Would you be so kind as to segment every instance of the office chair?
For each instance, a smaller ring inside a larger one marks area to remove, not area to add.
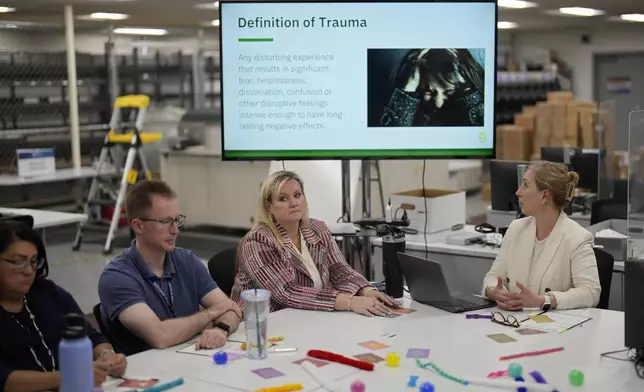
[[[208,269],[212,278],[226,295],[230,297],[235,278],[236,252],[236,248],[232,248],[230,249],[226,249],[215,254],[208,262]]]
[[[108,333],[107,329],[102,319],[101,310],[101,304],[99,303],[93,307],[93,314],[97,324],[99,328],[100,333],[109,340]]]
[[[601,292],[600,299],[597,308],[607,310],[609,306],[610,293],[614,266],[614,257],[609,253],[599,248],[593,248],[596,257],[599,279],[600,280]]]
[[[627,204],[620,200],[608,199],[598,200],[593,203],[591,207],[591,215],[590,224],[593,225],[611,219],[627,219],[628,212],[627,211]]]
[[[5,221],[10,220],[19,222],[23,223],[31,228],[33,228],[34,223],[34,219],[33,216],[29,215],[20,215],[6,214],[0,213],[0,221]]]

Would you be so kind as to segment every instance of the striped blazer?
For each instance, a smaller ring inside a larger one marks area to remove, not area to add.
[[[336,297],[341,293],[357,294],[361,289],[369,286],[367,280],[348,265],[326,224],[318,220],[310,219],[308,225],[300,228],[311,256],[320,274],[323,285],[323,289],[315,289],[313,281],[299,254],[283,227],[277,225],[283,243],[279,245],[273,233],[269,228],[262,226],[255,227],[241,240],[238,250],[238,269],[230,298],[235,301],[243,308],[241,294],[244,290],[251,289],[253,280],[257,282],[258,286],[271,292],[271,312],[287,308],[293,308],[323,311],[334,311]]]

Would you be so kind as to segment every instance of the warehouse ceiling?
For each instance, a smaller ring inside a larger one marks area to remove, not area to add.
[[[217,32],[215,27],[206,27],[212,20],[217,18],[217,8],[204,0],[0,0],[0,5],[16,8],[15,12],[0,14],[0,21],[27,22],[4,25],[13,28],[27,27],[31,24],[55,26],[63,26],[63,8],[66,3],[74,6],[74,12],[77,16],[88,15],[95,12],[121,13],[130,15],[127,20],[110,22],[77,19],[76,24],[78,30],[105,30],[110,23],[123,27],[157,27],[170,29],[170,34],[205,27],[208,32]],[[644,28],[644,23],[632,23],[610,20],[622,14],[639,13],[644,14],[644,0],[531,0],[540,6],[526,9],[501,9],[499,20],[518,23],[519,30],[582,29],[594,30],[599,29],[616,29],[636,26]],[[590,17],[576,17],[557,15],[549,13],[561,7],[587,7],[605,11],[605,15]]]

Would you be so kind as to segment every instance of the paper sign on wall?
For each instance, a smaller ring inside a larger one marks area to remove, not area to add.
[[[608,77],[606,80],[606,87],[607,91],[611,93],[622,94],[631,93],[631,81],[630,77]]]
[[[21,177],[31,177],[52,174],[56,172],[54,148],[46,148],[44,149],[17,149],[18,175]]]

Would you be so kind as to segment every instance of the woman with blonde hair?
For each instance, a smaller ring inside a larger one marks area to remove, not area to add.
[[[348,265],[325,223],[310,218],[302,180],[294,172],[280,171],[273,174],[262,183],[257,225],[239,242],[237,258],[237,273],[230,298],[242,306],[241,293],[257,285],[271,292],[271,312],[286,308],[293,308],[323,311],[350,311],[367,316],[387,316],[390,312],[389,306],[399,306],[396,301],[372,287],[365,279]]]
[[[572,199],[579,177],[562,163],[541,162],[532,165],[526,172],[516,194],[525,218],[514,220],[508,229],[499,253],[484,281],[483,294],[496,302],[499,308],[511,310],[526,308],[539,308],[543,310],[593,307],[598,304],[601,291],[596,260],[593,250],[593,235],[569,217],[562,211]]]

